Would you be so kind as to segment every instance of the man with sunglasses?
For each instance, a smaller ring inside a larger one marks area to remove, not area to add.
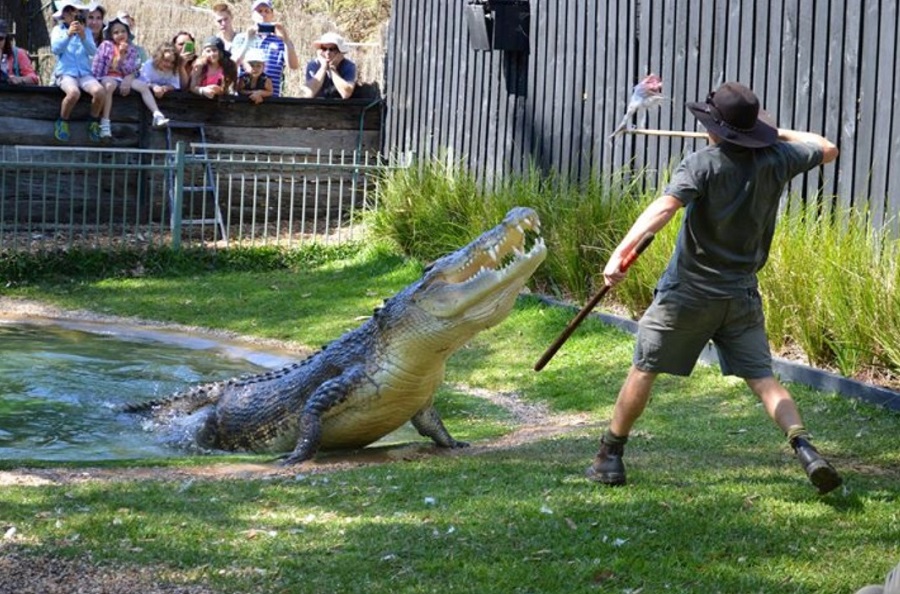
[[[355,64],[344,56],[348,48],[345,40],[339,35],[335,33],[326,33],[313,43],[317,51],[318,56],[307,64],[306,71],[306,85],[309,89],[313,97],[341,99],[346,99],[351,97],[355,89],[357,76],[357,68]]]
[[[606,485],[622,485],[627,481],[622,456],[629,433],[646,406],[657,374],[690,375],[701,352],[711,340],[716,347],[722,374],[741,377],[760,400],[765,410],[785,435],[813,485],[823,494],[836,489],[842,481],[838,473],[813,447],[794,400],[774,375],[756,273],[765,265],[775,229],[781,195],[792,178],[818,166],[835,160],[839,151],[834,144],[818,134],[776,128],[760,108],[757,96],[742,83],[728,82],[709,95],[705,103],[688,103],[687,108],[707,129],[710,145],[684,158],[661,195],[644,210],[613,253],[604,270],[605,283],[611,287],[623,279],[622,262],[646,234],[660,231],[682,207],[685,211],[675,250],[656,288],[654,300],[640,321],[631,369],[619,393],[608,429],[601,438],[600,449],[586,474],[589,479]]]

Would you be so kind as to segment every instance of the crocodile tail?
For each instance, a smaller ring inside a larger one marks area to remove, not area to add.
[[[141,414],[176,413],[188,414],[204,406],[216,403],[221,395],[224,388],[235,380],[230,380],[223,382],[218,382],[201,385],[173,395],[144,402],[126,404],[120,410],[125,413]]]

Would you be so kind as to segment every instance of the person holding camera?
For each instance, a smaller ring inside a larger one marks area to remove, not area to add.
[[[88,135],[91,141],[100,141],[101,133],[99,120],[107,99],[107,93],[99,81],[92,74],[92,60],[97,50],[93,36],[86,27],[83,11],[85,7],[71,1],[62,1],[53,17],[58,23],[51,32],[51,48],[58,60],[54,72],[54,80],[65,95],[61,105],[59,118],[54,124],[54,136],[58,141],[66,142],[70,139],[69,126],[69,118],[83,91],[93,96],[90,111],[91,120],[88,126]]]
[[[40,85],[40,80],[26,52],[15,45],[12,33],[9,28],[6,20],[0,18],[0,83],[15,85]]]
[[[348,49],[344,38],[335,33],[324,33],[313,45],[317,49],[318,57],[307,64],[306,71],[306,85],[309,89],[313,97],[340,99],[350,98],[355,90],[357,74],[356,64],[343,56]]]
[[[241,74],[248,69],[244,68],[244,56],[249,49],[256,48],[262,49],[266,57],[264,72],[272,82],[274,96],[281,96],[281,91],[285,65],[294,70],[298,70],[300,63],[294,45],[283,23],[276,22],[273,6],[270,0],[255,0],[252,5],[252,18],[256,24],[235,36],[232,45],[233,60],[241,67]]]
[[[194,64],[198,57],[196,45],[194,36],[190,32],[184,31],[179,31],[172,39],[172,43],[175,47],[178,53],[178,71],[180,79],[180,85],[181,89],[188,89],[190,84],[190,80]]]

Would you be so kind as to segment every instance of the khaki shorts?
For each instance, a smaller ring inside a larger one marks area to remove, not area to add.
[[[651,305],[640,320],[633,360],[634,366],[645,371],[685,376],[690,375],[701,352],[711,340],[715,346],[723,375],[733,375],[747,379],[758,379],[772,376],[772,359],[765,328],[765,322],[760,295],[755,289],[750,289],[744,296],[727,299],[709,299],[681,289],[658,291]]]

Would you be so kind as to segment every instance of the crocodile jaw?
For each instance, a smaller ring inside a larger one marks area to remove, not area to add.
[[[498,226],[483,234],[466,247],[436,261],[428,271],[413,299],[417,306],[436,318],[456,318],[461,316],[472,321],[480,319],[482,324],[491,325],[503,319],[508,313],[516,296],[546,256],[547,250],[540,232],[540,221],[536,212],[531,209],[521,207],[512,210]]]

